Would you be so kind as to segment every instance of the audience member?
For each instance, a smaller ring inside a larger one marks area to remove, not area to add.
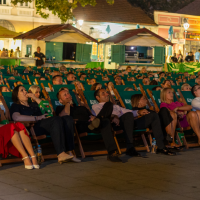
[[[162,87],[158,86],[154,86],[156,87],[152,88],[153,91],[158,91],[162,90]]]
[[[191,86],[187,83],[183,84],[181,87],[181,91],[191,91]]]
[[[37,162],[37,160],[34,152],[32,146],[29,136],[24,125],[18,122],[16,123],[10,123],[5,125],[1,124],[0,125],[0,144],[2,144],[0,147],[0,153],[4,159],[5,158],[9,156],[9,154],[20,158],[22,157],[23,162],[24,160],[25,169],[30,169],[28,170],[35,169],[39,169],[40,167]]]
[[[170,114],[170,113],[167,108],[161,108],[158,114],[156,112],[149,110],[148,111],[149,113],[135,120],[134,119],[134,124],[137,128],[138,129],[151,128],[153,132],[154,138],[155,136],[156,141],[158,141],[158,146],[157,153],[163,153],[169,155],[174,155],[172,152],[165,148],[164,141],[164,131],[168,132],[166,133],[170,135],[171,135],[171,124],[173,123],[173,119]],[[147,105],[147,101],[146,97],[141,94],[136,94],[131,97],[132,110],[139,110],[146,109]]]
[[[84,73],[81,73],[79,77],[80,81],[85,81],[85,78],[88,76]]]
[[[74,157],[71,152],[74,148],[74,133],[73,120],[70,116],[58,117],[52,117],[46,118],[46,114],[42,115],[42,113],[38,105],[42,101],[38,98],[36,98],[34,94],[28,93],[24,87],[19,85],[13,89],[12,96],[13,103],[10,109],[10,114],[13,121],[36,121],[34,128],[36,135],[50,135],[54,145],[56,152],[58,156],[58,163],[62,163],[72,159]],[[28,103],[28,98],[31,98],[36,102]],[[69,152],[68,154],[64,152]]]
[[[114,80],[116,85],[122,85],[122,78],[120,76],[116,76]]]
[[[135,90],[131,87],[128,87],[123,90],[125,91],[133,91]]]
[[[67,75],[67,81],[75,81],[76,80],[76,76],[71,72],[70,71]]]
[[[158,85],[158,82],[156,80],[152,80],[149,84],[150,85]]]
[[[142,83],[143,81],[143,85],[149,85],[150,83],[150,79],[148,77],[144,77]]]
[[[91,90],[94,91],[95,91],[102,88],[102,85],[99,83],[95,83],[91,86]]]
[[[172,128],[173,129],[172,133],[174,133],[177,125],[177,121],[175,120],[179,120],[181,127],[185,128],[189,126],[191,126],[195,133],[197,134],[198,138],[199,146],[200,144],[200,129],[199,124],[198,117],[194,111],[191,111],[192,107],[192,106],[178,102],[179,101],[174,102],[174,96],[173,89],[169,88],[164,88],[161,92],[161,102],[160,108],[166,107],[167,108],[170,110],[170,113],[174,121]],[[174,136],[173,139],[174,141]]]
[[[58,75],[54,76],[52,79],[53,85],[62,85],[63,83],[63,81],[62,76]]]

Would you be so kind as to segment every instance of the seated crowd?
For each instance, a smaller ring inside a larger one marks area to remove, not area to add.
[[[126,155],[133,157],[135,156],[139,157],[142,155],[135,149],[133,131],[150,128],[152,136],[156,139],[157,148],[156,153],[173,156],[176,155],[175,150],[180,150],[181,146],[176,143],[176,128],[180,126],[184,128],[191,127],[198,138],[198,144],[200,145],[200,77],[200,73],[190,75],[188,72],[176,74],[176,76],[169,72],[147,72],[145,67],[139,72],[128,67],[124,70],[113,73],[107,70],[107,74],[102,75],[100,69],[94,69],[93,74],[88,70],[77,69],[78,76],[72,70],[67,73],[62,67],[64,74],[59,71],[50,72],[52,88],[57,85],[61,86],[57,94],[57,99],[60,103],[55,110],[54,116],[49,117],[41,112],[39,104],[44,100],[41,89],[38,85],[31,85],[27,91],[24,84],[14,76],[6,81],[7,85],[0,85],[0,93],[12,92],[12,104],[9,110],[11,121],[16,122],[4,125],[0,124],[0,153],[4,159],[10,154],[18,157],[22,157],[26,169],[39,169],[39,167],[32,146],[29,133],[31,130],[23,125],[24,122],[34,122],[33,130],[37,136],[46,135],[50,136],[59,161],[57,162],[62,163],[70,161],[78,163],[82,161],[76,157],[74,150],[75,149],[74,138],[75,128],[79,134],[86,132],[89,133],[97,133],[101,134],[108,154],[107,159],[113,162],[122,162],[119,156],[117,147],[113,132],[123,130],[124,136],[126,143]],[[130,99],[132,109],[127,109],[123,107],[117,95],[115,87],[125,86],[124,91],[138,91],[138,86],[136,83],[144,87],[149,87],[151,91],[160,91],[160,101],[159,111],[155,109],[154,103],[149,107],[149,100],[144,93],[138,94],[133,94]],[[176,95],[174,87],[180,87],[180,91],[186,91],[191,93],[195,98],[190,105],[174,100]],[[81,97],[85,88],[85,82],[89,86],[91,91],[94,91],[94,96],[96,103],[92,105],[91,111]],[[74,86],[79,105],[75,104],[67,86],[70,84]],[[1,121],[6,116],[4,104],[0,100],[0,107]],[[40,81],[47,81],[46,76],[42,77],[38,72],[32,75]],[[8,85],[10,80],[15,81],[12,91]],[[97,76],[101,76],[103,83],[97,79]]]

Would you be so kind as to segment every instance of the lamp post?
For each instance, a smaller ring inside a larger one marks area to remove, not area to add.
[[[185,45],[186,43],[186,34],[188,29],[190,25],[188,22],[189,21],[185,18],[184,17],[184,22],[183,26],[185,30]],[[184,51],[185,53],[185,48]]]

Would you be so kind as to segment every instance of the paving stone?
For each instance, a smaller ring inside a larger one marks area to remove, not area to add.
[[[11,195],[1,196],[0,198],[4,200],[49,200],[52,198],[47,198],[40,195],[35,194],[31,193],[27,193],[23,194],[19,194]]]
[[[25,170],[22,163],[4,165],[0,169],[0,200],[20,199],[21,200],[49,200],[47,199],[56,200],[108,200],[122,200],[133,200],[193,200],[200,199],[200,149],[190,149],[184,152],[178,153],[178,156],[173,157],[148,153],[142,153],[146,158],[134,158],[124,155],[120,156],[126,163],[113,163],[107,161],[106,156],[88,157],[80,163],[66,163],[62,165],[58,164],[56,160],[45,161],[42,165],[40,170]]]

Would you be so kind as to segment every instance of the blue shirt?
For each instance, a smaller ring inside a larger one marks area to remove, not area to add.
[[[198,60],[199,60],[200,54],[199,52],[196,52],[195,55],[195,59]]]

